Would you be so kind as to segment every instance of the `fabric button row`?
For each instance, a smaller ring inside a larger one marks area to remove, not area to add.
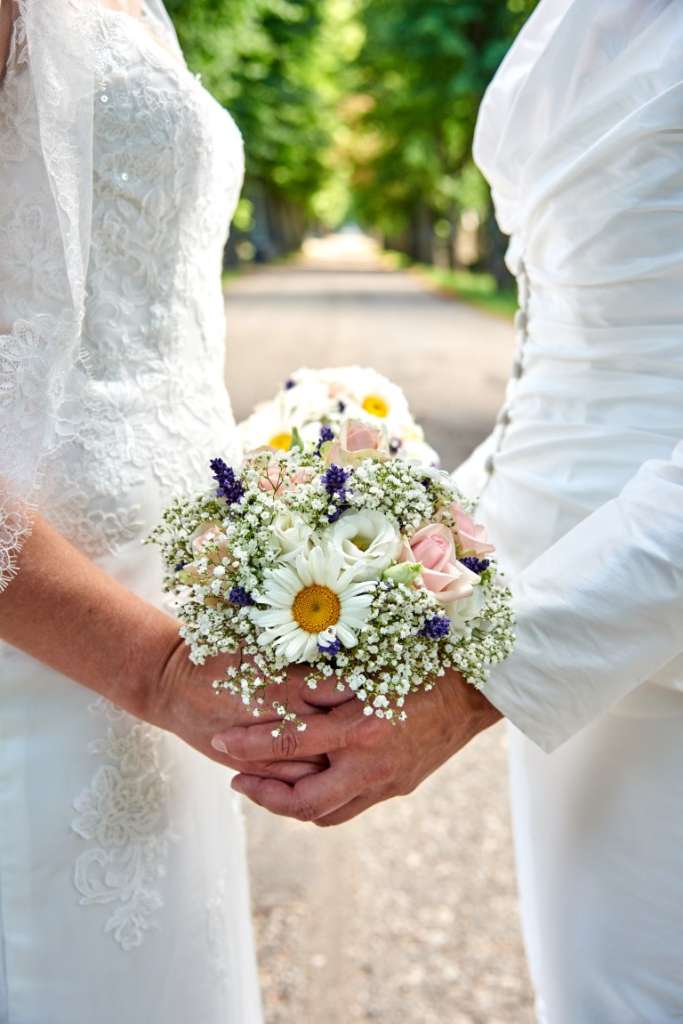
[[[513,380],[518,380],[523,376],[524,370],[523,354],[527,339],[528,325],[528,310],[529,280],[523,261],[520,266],[520,270],[518,282],[521,307],[516,311],[514,319],[514,325],[518,338],[518,351],[511,370],[511,376]],[[502,409],[497,419],[497,425],[499,432],[495,451],[486,458],[484,465],[485,472],[489,478],[494,474],[496,463],[496,458],[503,446],[507,429],[512,421],[512,416],[509,406],[505,405]]]

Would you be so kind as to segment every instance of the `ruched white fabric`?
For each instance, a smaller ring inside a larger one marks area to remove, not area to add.
[[[683,1018],[683,975],[679,967],[683,914],[677,863],[683,835],[681,780],[683,773],[683,204],[683,11],[676,0],[542,0],[505,61],[484,100],[476,137],[476,158],[491,182],[500,225],[512,236],[507,262],[520,281],[519,351],[504,410],[492,436],[458,472],[462,486],[482,489],[480,513],[496,540],[516,598],[518,644],[509,662],[494,671],[485,692],[512,723],[513,802],[525,930],[542,1021],[552,1024],[662,1024]]]
[[[100,7],[94,0],[22,0],[0,100],[0,324],[11,329],[1,337],[0,444],[3,471],[63,534],[128,587],[154,603],[160,599],[160,567],[153,551],[141,543],[172,495],[205,486],[210,456],[233,449],[234,425],[224,382],[224,311],[220,277],[223,245],[242,182],[244,154],[237,126],[186,68],[169,21],[155,0],[146,5],[142,20]],[[173,737],[138,721],[15,649],[0,652],[0,1023],[5,1024],[143,1024],[163,1020],[169,1024],[260,1024],[261,1014],[253,948],[242,820],[226,772]],[[40,94],[55,86],[44,119]],[[0,562],[0,575],[12,569],[10,555]]]

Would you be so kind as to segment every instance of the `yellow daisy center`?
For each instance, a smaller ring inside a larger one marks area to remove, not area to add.
[[[365,397],[362,403],[362,408],[367,412],[379,418],[386,418],[389,413],[389,405],[381,396],[370,394]]]
[[[310,633],[320,633],[334,625],[339,621],[341,613],[341,603],[336,593],[327,587],[319,585],[311,585],[298,592],[294,600],[292,611],[294,619],[303,630]]]
[[[291,433],[284,432],[274,435],[269,442],[269,447],[285,451],[289,451],[291,447],[293,439]]]

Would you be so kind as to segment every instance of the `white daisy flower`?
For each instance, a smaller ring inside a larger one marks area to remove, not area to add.
[[[322,425],[321,418],[327,411],[326,407],[318,408],[319,403],[315,403],[315,409],[298,407],[289,400],[290,391],[282,391],[271,401],[259,405],[254,413],[238,425],[238,429],[241,447],[245,453],[266,446],[286,453],[293,446],[295,429],[306,444],[316,443],[319,438]]]
[[[401,536],[396,526],[381,512],[369,510],[345,513],[335,524],[325,531],[324,538],[332,547],[341,552],[347,566],[356,570],[356,579],[362,580],[379,579],[386,568],[399,558],[402,547]]]
[[[266,446],[286,452],[291,448],[293,440],[293,424],[287,412],[278,401],[274,400],[260,405],[256,408],[255,412],[238,426],[239,438],[243,451],[247,452]]]
[[[289,663],[310,661],[320,653],[318,645],[322,634],[324,646],[329,649],[330,630],[341,645],[349,649],[357,644],[357,635],[369,619],[374,583],[358,581],[353,571],[349,569],[340,553],[329,548],[318,547],[299,555],[291,563],[266,572],[261,594],[256,598],[258,605],[267,605],[266,610],[255,609],[250,613],[254,623],[263,629],[258,641],[261,646],[271,646]]]
[[[406,398],[401,388],[376,371],[371,368],[345,367],[328,371],[335,376],[341,387],[345,388],[355,405],[373,421],[382,421],[390,430],[393,425],[412,420]]]

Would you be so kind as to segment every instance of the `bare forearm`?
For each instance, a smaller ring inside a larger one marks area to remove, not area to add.
[[[177,627],[172,618],[136,596],[100,569],[39,517],[21,555],[19,575],[0,597],[0,638],[135,714],[143,713],[146,689],[158,680],[164,665],[178,644]]]

